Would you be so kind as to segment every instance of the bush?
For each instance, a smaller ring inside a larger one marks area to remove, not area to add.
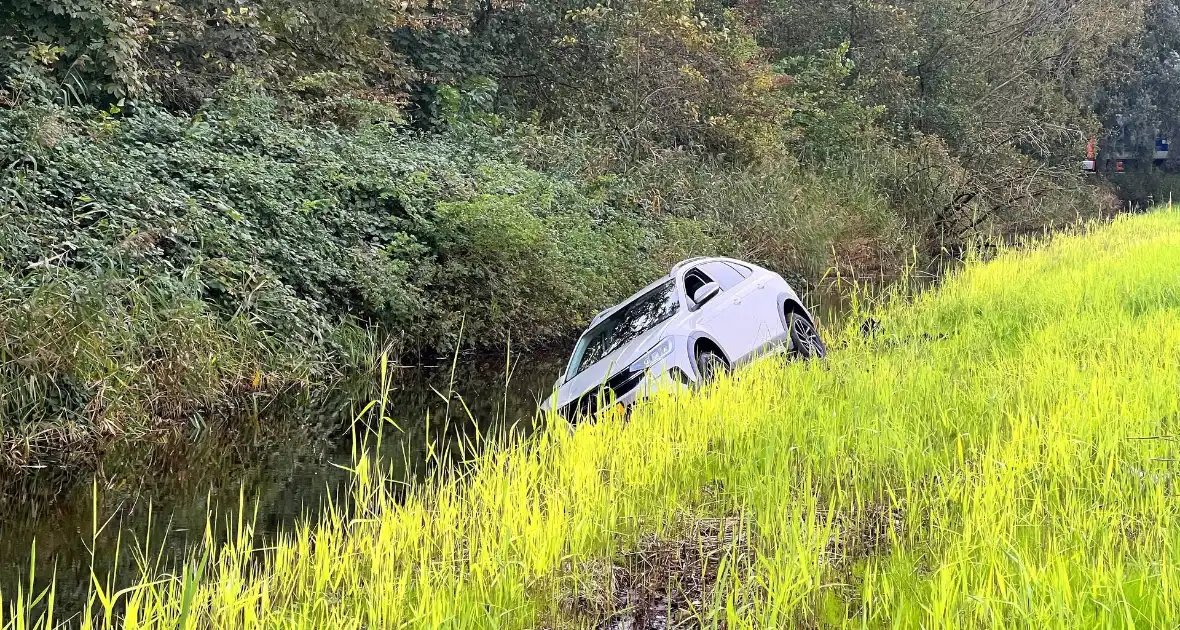
[[[1127,169],[1127,172],[1110,174],[1109,180],[1122,199],[1133,208],[1144,209],[1156,204],[1163,204],[1174,198],[1180,197],[1180,174],[1174,173],[1152,166]]]
[[[314,127],[290,123],[276,100],[254,93],[231,93],[192,117],[140,106],[132,115],[82,108],[34,107],[0,110],[0,210],[7,218],[0,230],[0,323],[7,341],[2,379],[9,389],[28,382],[21,395],[4,397],[3,423],[52,417],[109,418],[177,417],[214,407],[240,393],[331,375],[342,362],[355,364],[356,329],[395,341],[408,353],[443,351],[461,343],[468,347],[538,344],[569,334],[591,314],[659,273],[681,222],[650,217],[611,203],[601,187],[530,169],[518,156],[476,128],[426,137],[371,123],[349,132],[327,123]]]

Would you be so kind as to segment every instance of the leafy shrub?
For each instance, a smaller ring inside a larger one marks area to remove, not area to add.
[[[649,280],[678,245],[665,237],[667,222],[609,202],[601,188],[531,169],[513,152],[471,125],[455,135],[422,136],[373,123],[348,131],[327,123],[315,127],[288,122],[278,101],[255,92],[230,92],[192,117],[143,106],[127,116],[92,109],[33,106],[0,111],[0,175],[0,263],[6,307],[0,309],[8,360],[3,380],[12,386],[35,374],[27,396],[7,398],[5,418],[34,418],[60,411],[178,417],[264,383],[273,386],[329,374],[342,357],[354,361],[346,341],[358,327],[400,342],[406,352],[432,352],[463,345],[537,344],[569,334],[596,310]],[[55,405],[49,390],[69,392],[70,404]]]

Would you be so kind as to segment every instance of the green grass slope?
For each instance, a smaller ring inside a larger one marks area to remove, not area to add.
[[[109,609],[124,627],[487,628],[650,627],[662,616],[680,627],[1057,628],[1167,627],[1180,619],[1180,504],[1175,497],[1180,417],[1180,214],[1160,212],[1053,238],[1039,247],[1007,251],[991,262],[970,264],[932,292],[881,307],[882,332],[869,340],[845,330],[825,363],[793,364],[765,361],[704,392],[660,399],[636,409],[629,422],[608,419],[569,430],[557,420],[527,443],[488,452],[468,475],[424,484],[403,500],[382,489],[371,461],[357,467],[359,514],[329,513],[262,550],[243,543],[220,549],[172,577],[123,591]],[[95,597],[93,613],[101,617],[113,589]]]

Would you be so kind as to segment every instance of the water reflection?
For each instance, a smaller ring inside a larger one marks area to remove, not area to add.
[[[346,499],[354,441],[350,428],[365,402],[378,396],[377,387],[368,380],[350,387],[336,387],[328,394],[274,403],[251,416],[229,419],[214,429],[157,436],[152,444],[120,444],[89,460],[93,465],[51,466],[0,481],[0,592],[13,594],[19,582],[27,591],[30,563],[34,563],[34,580],[41,589],[56,575],[58,605],[73,611],[84,605],[90,585],[96,495],[100,530],[96,548],[112,551],[121,534],[124,554],[104,553],[94,559],[94,573],[101,577],[113,574],[122,586],[139,571],[129,548],[147,541],[169,567],[204,536],[208,515],[219,515],[213,524],[221,533],[237,515],[244,496],[248,518],[255,518],[257,534],[262,540],[317,511],[327,497]],[[533,417],[539,397],[546,393],[563,360],[532,357],[526,361],[460,359],[453,374],[449,365],[399,370],[385,410],[402,430],[385,429],[382,450],[396,477],[407,479],[426,474],[434,464],[424,453],[428,434],[442,452],[459,453],[459,443]],[[36,542],[36,561],[30,552]]]

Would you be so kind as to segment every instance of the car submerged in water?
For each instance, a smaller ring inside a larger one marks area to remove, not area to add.
[[[697,386],[759,356],[781,349],[798,358],[823,358],[828,353],[812,316],[790,285],[778,274],[749,263],[719,256],[688,259],[674,266],[668,275],[643,288],[625,301],[598,314],[578,340],[567,367],[555,383],[553,395],[541,405],[544,411],[555,410],[567,419],[592,416],[604,405],[624,408],[666,386]]]

